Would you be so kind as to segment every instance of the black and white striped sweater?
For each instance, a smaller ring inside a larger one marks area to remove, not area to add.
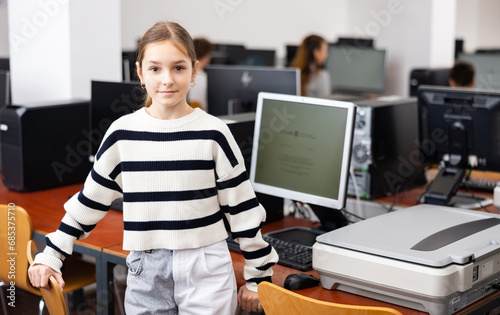
[[[265,219],[265,211],[259,203],[251,186],[239,147],[225,123],[199,109],[184,117],[172,120],[160,120],[149,116],[144,108],[116,120],[109,128],[98,152],[91,172],[85,182],[83,189],[65,204],[66,213],[57,231],[46,236],[48,245],[42,254],[37,255],[35,263],[43,263],[57,270],[61,268],[63,259],[71,254],[75,239],[84,238],[106,214],[112,201],[123,196],[124,239],[123,246],[124,250],[181,249],[202,247],[226,239],[227,235],[223,217],[228,221],[234,238],[238,240],[246,260],[244,276],[250,289],[256,291],[256,284],[264,280],[271,281],[272,267],[279,259],[274,249],[262,239],[260,229]]]

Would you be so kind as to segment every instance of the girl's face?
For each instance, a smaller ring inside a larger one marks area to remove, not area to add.
[[[314,54],[316,61],[319,65],[323,65],[325,62],[328,56],[328,44],[327,42],[323,42],[320,47],[320,48],[314,50],[313,54]]]
[[[191,59],[182,51],[177,48],[172,42],[167,40],[165,41],[148,44],[145,49],[142,64],[138,66],[138,72],[141,83],[145,84],[147,92],[152,99],[151,109],[158,111],[164,111],[174,112],[184,108],[184,106],[188,106],[186,98],[191,82],[193,82],[198,68],[198,62],[196,62],[193,70]]]

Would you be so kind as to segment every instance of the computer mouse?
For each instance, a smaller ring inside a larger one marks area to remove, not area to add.
[[[291,274],[287,276],[284,282],[284,287],[287,289],[291,290],[295,290],[304,289],[316,286],[320,283],[319,279],[311,275],[307,274],[295,273],[297,274]]]

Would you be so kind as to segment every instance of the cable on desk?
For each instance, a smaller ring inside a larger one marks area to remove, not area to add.
[[[361,213],[360,196],[359,189],[354,172],[354,170],[351,166],[349,170],[352,181],[354,187],[356,199],[356,204],[358,213]],[[359,216],[358,218],[360,218]]]

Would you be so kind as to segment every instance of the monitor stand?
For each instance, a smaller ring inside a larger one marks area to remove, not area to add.
[[[420,202],[429,204],[442,205],[453,207],[468,209],[476,209],[488,206],[493,204],[493,200],[482,196],[478,196],[468,193],[464,193],[458,192],[459,186],[465,175],[465,171],[463,168],[455,167],[442,167],[439,171],[436,177],[431,181],[424,194],[419,199]]]

